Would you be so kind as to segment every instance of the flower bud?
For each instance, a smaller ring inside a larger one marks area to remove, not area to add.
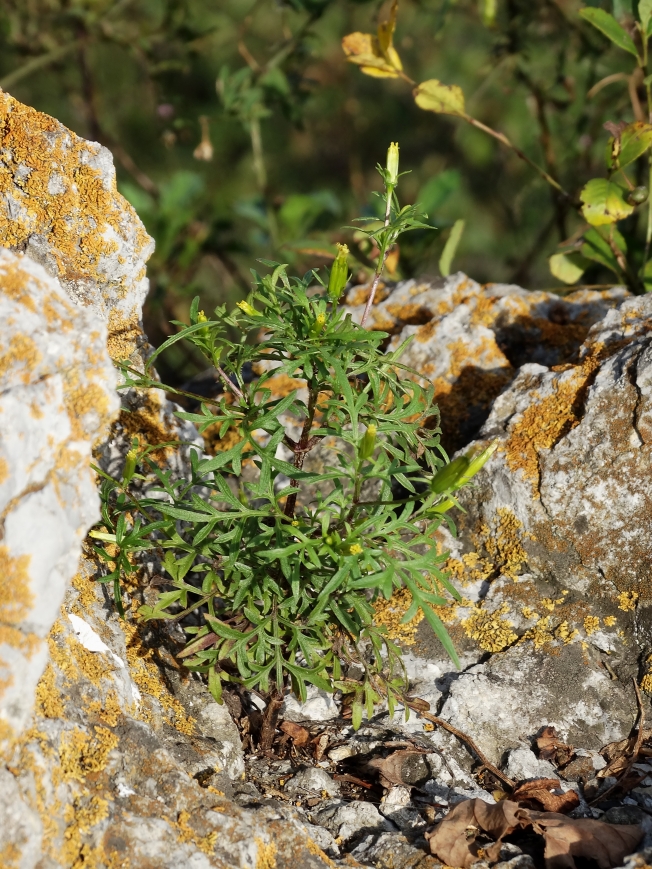
[[[253,317],[257,317],[262,316],[251,304],[244,300],[237,303],[237,306],[247,315]]]
[[[326,316],[323,312],[317,315],[317,316],[311,328],[310,333],[310,337],[314,338],[319,336],[323,330],[326,322]]]
[[[123,485],[127,485],[130,482],[134,475],[138,459],[138,452],[135,446],[127,452],[122,477],[122,481]]]
[[[386,169],[388,174],[387,183],[395,186],[398,182],[399,156],[399,147],[398,143],[391,143],[387,153]]]
[[[498,441],[494,441],[486,448],[479,453],[473,459],[469,453],[466,457],[469,463],[466,470],[457,483],[457,489],[463,486],[468,482],[476,475],[487,462],[496,450],[498,446]]]
[[[647,201],[648,197],[648,190],[646,186],[642,185],[636,187],[628,193],[627,198],[628,203],[632,205],[640,205]]]
[[[346,244],[337,244],[338,252],[330,272],[328,288],[328,294],[332,302],[336,303],[342,294],[348,280],[348,267],[347,258],[349,250]]]
[[[368,459],[372,456],[375,448],[376,442],[377,427],[373,423],[368,425],[367,429],[360,443],[358,451],[358,456],[360,461]]]
[[[438,471],[431,481],[430,486],[432,492],[436,494],[441,494],[447,491],[452,491],[457,488],[459,479],[464,476],[468,469],[469,463],[469,459],[464,456],[460,456]]]

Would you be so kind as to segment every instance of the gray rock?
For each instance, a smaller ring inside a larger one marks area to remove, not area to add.
[[[521,746],[509,752],[506,766],[504,770],[507,776],[517,781],[521,781],[529,779],[557,777],[556,768],[548,761],[539,759],[529,747],[525,746]]]
[[[288,695],[284,700],[280,715],[288,721],[327,721],[339,717],[339,708],[335,702],[332,694],[310,685],[307,690],[307,698],[306,702],[301,702],[293,695]]]
[[[90,468],[93,444],[105,436],[120,406],[115,392],[116,377],[105,346],[107,329],[95,313],[73,306],[58,281],[25,256],[0,248],[0,433],[0,513],[2,517],[0,556],[0,621],[3,627],[0,643],[0,751],[27,728],[34,703],[35,687],[45,668],[48,655],[46,636],[59,613],[67,585],[75,572],[86,532],[100,517],[95,475]]]
[[[289,793],[321,795],[325,792],[330,797],[337,796],[341,791],[340,785],[331,778],[326,771],[317,767],[305,767],[294,775],[286,784],[284,790]]]
[[[360,801],[347,802],[340,800],[328,800],[313,812],[313,819],[319,826],[323,826],[334,836],[344,842],[349,842],[371,832],[396,831],[396,826],[383,817],[372,803]]]

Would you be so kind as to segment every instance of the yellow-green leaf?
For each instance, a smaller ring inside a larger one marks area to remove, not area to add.
[[[398,70],[402,70],[402,63],[393,45],[393,35],[395,30],[398,7],[398,0],[393,1],[387,21],[380,22],[378,28],[378,43],[381,53],[392,67]]]
[[[638,57],[637,49],[634,42],[630,36],[611,14],[602,9],[590,7],[585,7],[579,11],[580,16],[590,23],[599,30],[606,36],[616,45],[621,48]]]
[[[433,112],[464,116],[465,112],[465,104],[463,90],[458,85],[445,85],[436,79],[432,79],[418,85],[414,92],[415,101],[420,108]]]
[[[641,23],[644,34],[649,35],[650,27],[652,23],[652,0],[640,0],[638,7],[639,19]]]
[[[389,52],[382,52],[378,38],[369,33],[354,32],[342,38],[342,47],[348,61],[360,66],[362,72],[368,75],[379,77],[398,77],[401,66],[396,53],[392,48],[393,55],[398,61],[398,65],[389,59]]]
[[[445,245],[439,261],[439,266],[440,272],[443,277],[449,277],[451,270],[452,262],[463,233],[465,226],[465,221],[462,219],[458,219],[453,226]]]
[[[572,284],[579,280],[589,264],[589,261],[584,258],[580,253],[571,251],[567,253],[560,252],[553,255],[549,258],[549,265],[551,274],[559,280],[568,285]]]
[[[627,125],[618,138],[610,139],[610,148],[608,160],[608,166],[612,169],[624,168],[646,152],[652,145],[652,125],[644,122],[637,122]]]
[[[594,226],[614,223],[629,216],[635,208],[624,200],[622,188],[613,182],[606,179],[591,179],[581,191],[580,198],[583,203],[582,212],[587,222]]]

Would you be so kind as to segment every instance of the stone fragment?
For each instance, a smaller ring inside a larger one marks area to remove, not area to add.
[[[327,800],[313,812],[313,818],[317,824],[324,827],[336,837],[345,842],[349,842],[372,832],[395,831],[396,827],[381,815],[373,803],[361,801],[346,802],[342,800]]]
[[[286,792],[303,795],[307,794],[316,795],[321,795],[325,794],[330,797],[337,796],[341,789],[339,784],[331,778],[326,771],[317,767],[305,767],[295,774],[286,784],[284,788]]]
[[[63,600],[67,584],[75,571],[87,530],[100,518],[95,476],[90,467],[92,446],[108,433],[108,426],[119,410],[113,368],[105,348],[106,328],[92,310],[74,307],[57,280],[24,255],[0,249],[0,318],[4,326],[0,335],[0,512],[2,519],[0,546],[0,748],[26,728],[33,707],[35,687],[47,663],[46,637]]]
[[[313,686],[308,686],[307,693],[307,700],[303,702],[299,701],[293,694],[287,695],[283,702],[280,714],[282,718],[293,722],[310,721],[316,721],[321,722],[331,720],[338,717],[340,713],[332,694]]]
[[[556,768],[548,761],[539,759],[529,747],[525,746],[521,746],[510,751],[508,755],[507,763],[504,770],[507,776],[517,782],[529,779],[544,778],[557,778]]]

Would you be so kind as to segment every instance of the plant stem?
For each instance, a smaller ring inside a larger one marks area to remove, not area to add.
[[[307,415],[304,422],[300,438],[295,449],[294,467],[298,470],[302,469],[305,456],[311,447],[309,445],[311,440],[310,435],[315,414],[318,392],[313,386],[309,391],[309,395]],[[296,505],[297,493],[293,492],[288,497],[285,507],[285,516],[291,519],[294,518],[294,513]],[[290,486],[297,486],[298,482],[296,479],[291,479]]]
[[[244,395],[240,389],[236,386],[223,370],[221,367],[216,365],[216,370],[218,374],[222,380],[226,388],[230,390],[240,401],[244,403]]]
[[[81,40],[78,39],[63,46],[60,46],[48,52],[28,61],[21,66],[6,75],[0,82],[0,88],[5,90],[31,74],[63,57],[80,46]]]
[[[579,203],[547,172],[531,159],[508,139],[504,134],[491,128],[469,115],[465,114],[462,116],[468,123],[491,136],[513,151],[520,158],[533,168],[543,179],[576,207],[579,207]]]
[[[378,262],[367,301],[360,324],[363,329],[370,312],[378,285],[385,265],[389,250],[390,249],[385,238],[382,251],[379,251]],[[386,229],[390,222],[393,188],[387,186],[386,191],[386,207],[384,223]]]
[[[273,248],[278,248],[278,232],[275,215],[272,206],[268,199],[267,178],[262,141],[260,118],[256,117],[250,121],[250,132],[254,170],[259,191],[264,200],[268,224],[270,238]]]

